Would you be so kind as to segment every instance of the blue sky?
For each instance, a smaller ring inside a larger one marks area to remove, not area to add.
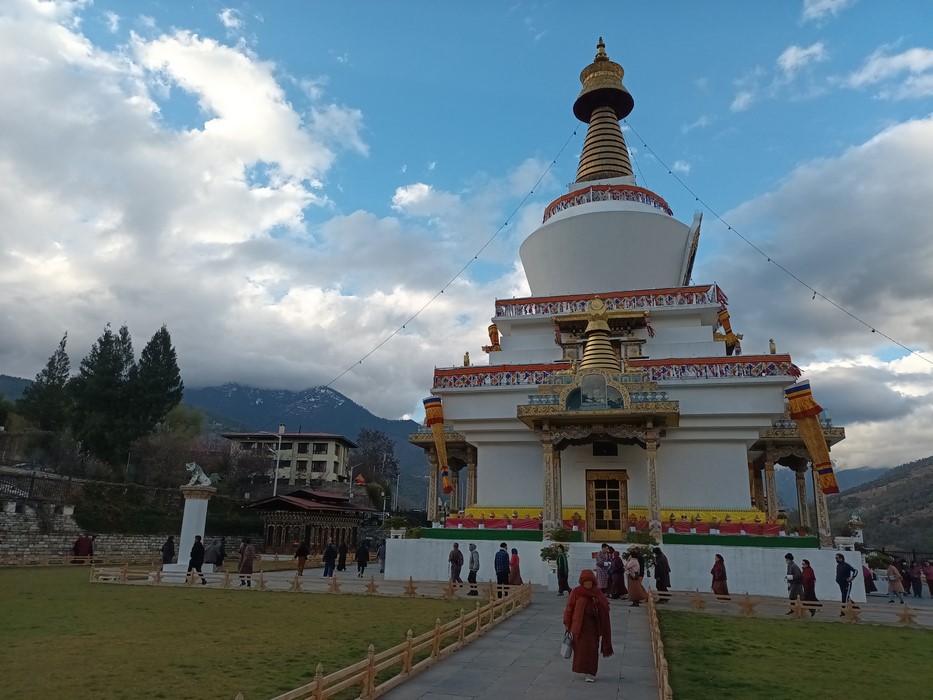
[[[430,386],[432,367],[456,364],[467,349],[478,363],[494,299],[528,293],[516,251],[573,177],[585,130],[571,115],[581,69],[593,59],[597,37],[604,36],[610,57],[623,65],[636,108],[629,119],[628,137],[639,183],[665,197],[680,220],[689,222],[699,205],[667,168],[745,235],[827,296],[907,346],[926,351],[932,346],[928,230],[933,199],[933,38],[933,5],[927,2],[807,1],[606,3],[603,11],[576,3],[48,2],[9,0],[0,8],[0,69],[7,78],[0,99],[0,174],[9,185],[0,195],[0,373],[32,377],[67,329],[75,365],[107,322],[127,323],[139,343],[167,322],[189,386],[235,381],[282,389],[326,384],[387,337],[469,260],[522,200],[576,128],[566,148],[519,214],[443,297],[334,387],[382,416],[397,417],[414,411]],[[893,463],[927,454],[926,427],[933,415],[930,363],[909,355],[793,283],[706,213],[694,279],[719,282],[730,296],[734,327],[746,335],[747,353],[765,349],[770,336],[808,370],[818,396],[840,423],[857,422],[836,455],[845,466]],[[896,451],[883,443],[893,429],[905,436]]]

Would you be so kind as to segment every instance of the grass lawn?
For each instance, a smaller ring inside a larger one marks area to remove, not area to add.
[[[311,681],[318,661],[328,673],[363,659],[370,642],[379,650],[401,643],[409,626],[418,634],[433,628],[437,616],[445,623],[457,615],[464,602],[319,594],[108,585],[87,583],[87,567],[68,569],[0,569],[0,648],[3,652],[2,696],[12,698],[214,698],[232,700],[241,690],[247,700],[267,698]]]
[[[926,696],[933,681],[933,631],[862,624],[833,624],[804,621],[725,617],[716,615],[665,610],[658,614],[674,697],[695,700],[720,700],[724,698],[797,700],[889,697],[907,682]]]

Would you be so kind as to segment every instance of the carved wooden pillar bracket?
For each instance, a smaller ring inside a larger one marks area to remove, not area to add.
[[[657,542],[661,542],[662,537],[661,522],[661,511],[657,475],[658,430],[654,428],[652,422],[648,422],[645,429],[646,443],[646,456],[649,496],[648,518],[649,522],[649,533]]]

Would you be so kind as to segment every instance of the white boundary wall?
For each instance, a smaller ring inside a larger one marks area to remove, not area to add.
[[[730,593],[787,597],[785,554],[791,552],[799,566],[804,557],[810,561],[817,577],[816,596],[823,602],[840,601],[840,592],[835,580],[837,550],[794,548],[791,537],[784,548],[738,547],[703,545],[661,545],[671,564],[672,590],[698,590],[704,593],[711,590],[710,570],[717,552],[724,557]],[[411,539],[387,541],[386,579],[406,580],[410,577],[416,580],[443,581],[449,578],[448,555],[454,542],[450,540]],[[540,560],[540,550],[546,543],[532,542],[509,542],[506,535],[502,541],[518,549],[521,560],[521,571],[524,581],[544,585],[553,585],[549,564]],[[593,567],[591,553],[598,550],[598,543],[569,543],[571,586],[576,585],[580,569]],[[495,581],[493,562],[500,541],[475,541],[480,555],[479,582]],[[853,601],[864,602],[866,598],[859,554],[854,552],[843,552],[847,560],[858,572],[851,594]],[[467,582],[469,533],[457,541],[464,554],[464,566],[460,577]],[[629,545],[611,544],[618,550],[626,550]],[[645,579],[646,586],[654,587],[653,579]]]

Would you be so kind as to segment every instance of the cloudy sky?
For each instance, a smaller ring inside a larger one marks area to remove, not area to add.
[[[730,297],[734,328],[745,335],[745,353],[765,351],[769,336],[806,371],[818,399],[850,436],[834,452],[841,467],[894,464],[933,453],[927,436],[933,415],[933,366],[870,328],[933,358],[933,274],[929,273],[933,235],[933,3],[830,0],[760,3],[687,1],[607,5],[604,17],[573,3],[278,3],[51,2],[1,0],[0,16],[0,374],[34,377],[67,329],[75,365],[108,323],[128,325],[139,349],[163,322],[170,328],[189,387],[235,381],[264,387],[299,389],[335,381],[332,387],[386,418],[412,414],[430,387],[433,367],[457,364],[465,350],[480,364],[494,298],[527,294],[517,247],[539,222],[543,209],[573,179],[584,133],[570,110],[600,34],[637,102],[628,133],[639,183],[666,197],[679,219],[689,222],[701,199],[779,263],[867,324],[868,328],[798,284],[706,212],[695,282],[718,282]],[[543,180],[515,215],[509,218],[542,175]],[[467,270],[423,308],[471,260]]]

